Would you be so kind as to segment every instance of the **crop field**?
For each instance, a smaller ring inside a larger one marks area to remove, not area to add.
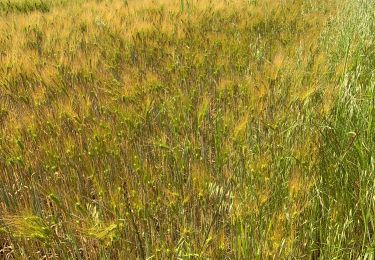
[[[0,0],[0,259],[375,259],[375,0]]]

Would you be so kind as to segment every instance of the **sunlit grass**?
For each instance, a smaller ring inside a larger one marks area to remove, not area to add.
[[[374,81],[373,0],[347,0],[347,6],[337,1],[275,1],[271,0],[249,1],[126,1],[114,0],[92,1],[45,1],[17,0],[0,3],[0,179],[0,249],[0,257],[30,258],[59,257],[64,259],[203,258],[221,259],[308,258],[355,258],[373,255],[373,238],[374,108]]]

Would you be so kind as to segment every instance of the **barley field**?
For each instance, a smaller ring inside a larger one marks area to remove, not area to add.
[[[0,259],[375,259],[375,0],[0,0]]]

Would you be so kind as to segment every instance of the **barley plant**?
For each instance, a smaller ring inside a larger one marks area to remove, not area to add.
[[[0,0],[0,259],[375,259],[375,0],[33,0]]]

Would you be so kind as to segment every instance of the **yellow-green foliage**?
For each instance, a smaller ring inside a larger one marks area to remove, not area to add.
[[[304,1],[300,0],[217,1],[169,0],[100,0],[50,1],[19,0],[0,3],[0,249],[3,243],[9,254],[17,258],[59,257],[63,259],[128,259],[153,257],[157,259],[190,258],[235,259],[292,258],[343,257],[346,249],[354,257],[365,251],[372,235],[366,240],[354,229],[336,240],[324,241],[325,230],[341,227],[331,219],[343,216],[343,207],[331,204],[335,197],[321,173],[327,171],[332,174],[340,165],[326,162],[325,145],[330,144],[330,133],[325,124],[334,115],[340,95],[339,89],[349,70],[355,68],[354,58],[348,56],[347,44],[335,41],[346,26],[337,22],[343,11],[341,2],[333,0]],[[350,221],[357,221],[360,216],[352,215]],[[339,152],[332,150],[332,162]],[[344,149],[350,152],[350,143]],[[362,42],[369,38],[363,35]]]
[[[26,239],[32,239],[39,240],[47,244],[51,239],[52,232],[50,228],[43,223],[43,220],[39,217],[27,214],[22,216],[9,216],[3,219],[3,220],[9,229],[13,236]],[[6,229],[3,230],[6,232]]]

